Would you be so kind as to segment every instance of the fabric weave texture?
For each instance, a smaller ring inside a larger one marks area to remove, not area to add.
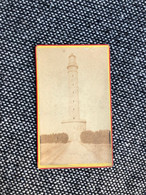
[[[144,118],[145,114],[144,109],[144,80],[145,76],[144,65],[144,0],[46,0],[2,0],[0,8],[1,12],[0,19],[0,40],[1,46],[0,50],[1,94],[1,143],[2,149],[0,194],[5,195],[27,194],[44,195],[74,195],[78,194],[85,195],[118,195],[122,194],[127,195],[140,195],[145,194],[144,161]],[[39,44],[110,44],[111,66],[112,113],[114,166],[111,168],[99,168],[59,169],[41,170],[37,169],[37,144],[36,101],[35,46]]]

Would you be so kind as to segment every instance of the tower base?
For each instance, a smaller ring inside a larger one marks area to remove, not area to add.
[[[84,120],[65,120],[67,121],[62,121],[62,126],[63,132],[67,133],[69,137],[69,141],[80,141],[80,136],[81,132],[85,131],[86,129],[86,121]]]

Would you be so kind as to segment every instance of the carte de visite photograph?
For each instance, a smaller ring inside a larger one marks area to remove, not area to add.
[[[37,144],[38,168],[65,168],[98,167],[113,167],[112,128],[111,94],[110,79],[110,50],[109,45],[38,45],[36,48],[36,56],[37,100]]]

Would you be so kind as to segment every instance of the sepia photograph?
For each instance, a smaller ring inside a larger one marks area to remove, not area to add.
[[[37,140],[38,168],[60,168],[93,167],[110,167],[113,165],[112,138],[112,125],[111,100],[110,77],[110,50],[109,45],[38,45],[36,48],[36,60],[37,94]]]

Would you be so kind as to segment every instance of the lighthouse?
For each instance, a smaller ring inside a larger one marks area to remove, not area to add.
[[[69,115],[70,120],[78,120],[80,119],[79,108],[79,96],[78,79],[78,67],[76,63],[76,56],[72,54],[69,57],[69,63],[67,67],[68,73],[68,89],[69,103],[68,107]]]
[[[80,141],[80,136],[81,132],[86,130],[86,121],[80,119],[79,99],[79,95],[78,78],[78,66],[76,62],[76,57],[73,53],[69,56],[67,69],[68,79],[68,119],[64,121],[62,121],[63,127],[63,131],[67,133],[69,136],[69,140],[72,141]]]

